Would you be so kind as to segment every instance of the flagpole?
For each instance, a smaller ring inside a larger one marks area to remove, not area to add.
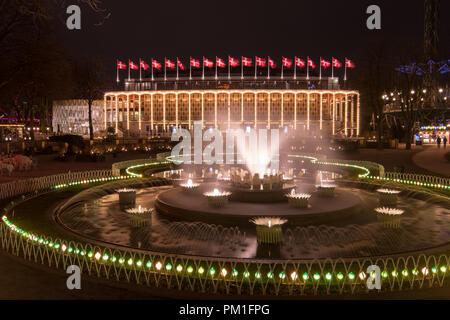
[[[164,63],[164,81],[168,80],[167,79],[166,74],[166,67],[167,63],[166,58],[165,56]]]
[[[332,56],[332,78],[334,78],[334,59]]]
[[[297,57],[294,57],[294,81],[296,78],[296,70],[297,66],[296,61],[297,61]]]
[[[190,68],[189,67],[190,71],[189,69],[190,73],[190,77],[189,77],[191,81],[192,79],[192,71],[191,73],[192,65],[192,57],[190,56],[189,64]]]
[[[309,55],[307,58],[307,80],[309,80]]]
[[[283,56],[282,58],[282,66],[281,75],[281,79],[283,79],[283,73],[284,69]]]
[[[116,74],[117,72],[117,77],[116,82],[120,82],[119,75],[119,74],[118,59],[117,61],[116,59],[116,72],[117,70]]]
[[[204,81],[204,71],[205,57],[203,57],[202,70],[202,78]]]
[[[267,57],[268,61],[268,65],[267,63],[268,69],[268,74],[267,79],[270,79],[270,57],[269,56]]]
[[[348,80],[347,79],[347,72],[346,74],[347,66],[347,58],[345,58],[344,64],[345,62],[344,68],[345,72],[344,70],[344,81]]]
[[[229,62],[228,60],[228,79],[230,80],[231,79],[230,72],[230,56],[228,56],[229,60],[228,58]]]
[[[321,70],[322,63],[322,59],[320,56],[319,65],[319,80],[320,82],[322,77]]]
[[[140,64],[139,69],[140,81],[142,81],[142,77],[141,66],[141,61],[142,61],[140,58],[139,62],[139,66]]]
[[[243,79],[243,58],[242,60],[243,56],[241,56],[241,79]]]
[[[151,68],[151,73],[152,81],[154,81],[153,65],[153,58],[151,58],[151,66],[152,70]]]
[[[128,81],[130,81],[130,61],[129,59],[128,68]]]

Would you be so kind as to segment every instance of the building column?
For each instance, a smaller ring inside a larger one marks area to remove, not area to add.
[[[241,124],[244,124],[244,95],[245,94],[241,93],[241,98],[240,96],[241,100]]]
[[[320,128],[318,129],[322,130],[323,128],[323,122],[322,107],[322,93],[319,94],[320,104],[320,111],[319,109],[320,115]]]
[[[130,118],[129,103],[129,94],[127,94],[127,129],[129,132],[130,128],[130,124],[129,120]]]
[[[119,118],[118,109],[118,101],[119,97],[120,96],[116,95],[116,120],[115,133],[118,134],[118,116]]]
[[[348,127],[348,98],[348,94],[345,94],[345,101],[344,118],[344,126],[345,134],[346,138],[348,135],[348,131],[347,133]]]
[[[166,93],[163,93],[163,129],[163,133],[166,129]]]
[[[154,119],[153,102],[153,96],[155,95],[151,93],[150,96],[150,102],[151,108],[150,112],[151,120],[151,126],[152,134],[153,136],[154,126]]]
[[[257,126],[257,94],[255,91],[254,96],[254,115],[255,113],[254,118],[254,126],[256,130]]]
[[[284,95],[285,94],[281,93],[281,126],[283,129],[284,125]]]
[[[180,94],[176,93],[176,127],[178,130],[178,116],[179,100],[179,95]]]
[[[191,130],[191,93],[188,93],[188,101],[189,99],[188,108],[188,130]]]
[[[139,137],[141,134],[141,128],[142,130],[141,123],[142,119],[141,114],[141,100],[142,94],[140,94],[139,97]]]
[[[357,93],[357,116],[356,122],[357,120],[356,131],[356,135],[359,136],[360,134],[360,95],[361,94]]]
[[[215,102],[214,117],[214,127],[217,128],[217,109],[218,99],[218,95],[219,94],[215,93]]]
[[[106,131],[107,129],[107,97],[108,96],[104,95],[104,127]]]
[[[294,93],[294,130],[296,130],[297,126],[297,93]]]
[[[231,100],[231,95],[232,94],[228,93],[228,129],[230,129],[230,122],[231,118],[230,113],[230,107],[231,103],[230,98]]]
[[[202,129],[204,126],[204,104],[205,94],[203,93],[201,93],[201,119]]]
[[[271,111],[271,96],[269,91],[268,96],[268,114],[267,123],[267,127],[269,130],[271,126],[270,125],[271,119],[270,115]]]
[[[332,112],[332,135],[335,135],[335,129],[336,113],[336,95],[337,94],[333,93],[333,100],[332,105],[333,103]]]
[[[308,91],[307,96],[307,129],[309,132],[310,128],[310,94]]]
[[[352,94],[351,99],[351,105],[350,114],[351,128],[350,135],[353,136],[354,134],[355,125],[354,124],[354,97]]]

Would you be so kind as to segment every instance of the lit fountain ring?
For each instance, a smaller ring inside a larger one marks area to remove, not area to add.
[[[119,203],[122,204],[126,205],[133,204],[136,202],[136,191],[135,189],[127,188],[122,188],[115,191],[119,194]]]
[[[200,184],[199,183],[195,183],[190,179],[188,179],[186,183],[180,184],[184,191],[190,192],[194,192],[195,191],[199,188]]]
[[[380,207],[375,209],[375,212],[377,212],[378,219],[385,227],[390,228],[399,228],[401,223],[401,217],[404,213],[404,210],[399,209],[395,208],[384,207]]]
[[[257,217],[259,218],[254,218],[249,221],[256,225],[257,241],[262,244],[276,244],[282,242],[282,227],[288,220],[278,217]]]
[[[228,200],[232,193],[227,191],[220,191],[217,189],[215,189],[211,192],[206,192],[202,194],[208,199],[208,204],[213,207],[221,207],[225,206],[228,201]]]
[[[151,219],[154,209],[150,209],[143,207],[140,204],[138,207],[125,210],[125,212],[129,214],[130,218],[130,222],[132,226],[139,227],[143,227],[148,225],[151,224]]]
[[[298,194],[294,192],[296,191],[294,190],[293,189],[291,193],[286,195],[287,196],[289,205],[295,208],[307,208],[309,203],[309,199],[311,198],[311,194],[302,193]]]
[[[336,186],[332,181],[325,181],[319,185],[316,185],[316,188],[320,197],[334,197]]]
[[[397,204],[398,196],[400,193],[400,191],[391,189],[383,188],[377,190],[377,192],[379,196],[379,202],[381,206],[396,206]]]

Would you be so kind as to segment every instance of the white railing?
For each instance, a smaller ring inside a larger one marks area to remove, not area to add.
[[[432,185],[449,186],[450,186],[450,178],[439,177],[419,174],[408,173],[386,172],[385,177],[390,179],[404,181],[416,182],[428,184]]]
[[[112,177],[112,171],[108,169],[106,170],[101,170],[85,171],[66,173],[20,180],[0,184],[0,199],[5,199],[18,196],[19,195],[37,191],[38,190],[50,188],[57,185],[66,184],[75,181],[81,181],[91,179]]]

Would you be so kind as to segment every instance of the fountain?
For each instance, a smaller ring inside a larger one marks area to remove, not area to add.
[[[309,200],[312,196],[310,194],[302,193],[297,194],[294,188],[290,193],[285,196],[289,199],[288,200],[289,205],[295,208],[307,208],[308,206]]]
[[[125,188],[121,188],[123,189],[119,189],[116,191],[119,195],[119,203],[122,205],[130,205],[135,204],[136,200],[136,191],[135,189]]]
[[[195,192],[197,190],[200,185],[199,183],[193,183],[192,179],[188,179],[186,183],[180,185],[183,189],[184,191],[189,192]]]
[[[154,210],[155,209],[150,209],[143,207],[140,204],[138,207],[125,210],[129,215],[130,217],[130,222],[133,226],[138,227],[142,227],[151,224],[151,217]]]
[[[231,192],[224,191],[220,191],[216,188],[211,192],[207,192],[203,194],[208,200],[208,204],[213,207],[219,208],[225,206],[228,201],[228,199],[231,194]]]
[[[391,189],[383,188],[377,190],[377,192],[379,196],[379,202],[381,206],[390,206],[395,207],[397,204],[398,196],[400,192],[401,191]]]
[[[282,218],[276,217],[259,217],[250,220],[250,222],[256,225],[257,241],[262,244],[277,244],[281,242],[282,238],[282,226],[288,221]]]
[[[336,186],[333,180],[323,180],[322,176],[322,172],[319,172],[316,180],[320,180],[318,181],[320,182],[316,183],[316,188],[320,197],[324,197],[329,198],[334,197]]]
[[[399,228],[400,226],[401,221],[401,217],[404,213],[404,210],[395,208],[384,207],[380,207],[378,208],[374,208],[377,213],[378,220],[386,227],[391,228]]]

